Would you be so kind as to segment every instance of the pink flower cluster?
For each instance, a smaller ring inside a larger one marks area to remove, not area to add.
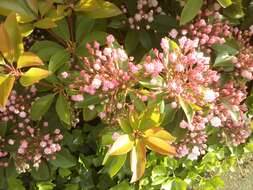
[[[150,22],[151,24],[154,20],[154,16],[156,15],[160,15],[165,14],[159,4],[158,0],[138,0],[137,3],[137,10],[139,11],[132,16],[129,16],[128,21],[129,24],[131,29],[135,29],[140,30],[144,23],[145,29],[149,30],[150,28]],[[127,13],[127,9],[123,4],[122,7],[121,7],[124,13]]]
[[[7,131],[6,136],[0,136],[0,158],[2,158],[0,162],[0,166],[4,167],[8,167],[8,160],[10,156],[14,159],[16,165],[19,172],[24,172],[31,169],[32,166],[38,168],[40,164],[43,159],[55,159],[55,154],[61,150],[60,141],[64,138],[60,130],[56,129],[52,134],[48,132],[48,122],[43,122],[43,127],[35,127],[29,116],[29,111],[31,107],[31,102],[35,99],[36,95],[36,87],[31,87],[22,94],[16,91],[12,91],[8,101],[6,107],[0,110],[0,122],[6,123],[8,127]],[[13,150],[10,152],[8,151]]]

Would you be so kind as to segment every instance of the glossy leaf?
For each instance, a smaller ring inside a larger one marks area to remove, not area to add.
[[[31,112],[30,110],[30,115],[31,119],[36,120],[38,120],[47,112],[51,105],[54,99],[55,94],[51,94],[41,97],[35,101],[32,105]]]
[[[0,75],[0,93],[1,91],[0,96],[0,107],[4,107],[7,101],[13,87],[15,81],[15,77],[11,75]]]
[[[183,25],[189,22],[190,21],[197,15],[201,8],[203,3],[203,0],[188,0],[182,11],[180,21],[180,25]]]
[[[21,76],[20,80],[19,80],[22,85],[25,86],[29,86],[40,81],[42,79],[47,78],[50,74],[50,72],[46,70],[38,68],[31,68]]]
[[[61,50],[56,53],[50,58],[49,65],[48,67],[49,71],[55,72],[56,71],[62,66],[67,63],[70,59],[70,54],[65,50]]]
[[[26,67],[36,66],[40,66],[43,65],[43,62],[38,56],[31,52],[24,52],[19,58],[17,63],[17,67],[18,69]]]
[[[9,37],[10,43],[11,43],[11,47],[13,47],[13,51],[14,61],[17,61],[20,55],[21,54],[22,54],[24,50],[22,41],[21,32],[16,19],[16,14],[12,13],[13,14],[8,15],[5,21],[4,26]]]
[[[242,18],[245,14],[244,13],[244,8],[242,4],[242,0],[232,0],[233,4],[228,7],[227,8],[223,10],[223,13],[227,16],[234,19],[238,19]]]
[[[120,136],[119,136],[117,140],[116,140],[112,146],[109,151],[109,155],[120,155],[128,153],[133,147],[134,146],[134,142],[131,140],[130,139],[128,135],[122,135]]]
[[[170,142],[174,142],[175,141],[175,137],[173,137],[170,133],[159,127],[153,127],[145,131],[145,136],[150,137],[156,137]]]
[[[171,146],[169,142],[164,140],[160,138],[154,137],[146,137],[145,139],[144,137],[144,142],[147,146],[147,147],[153,151],[163,155],[174,155],[176,152],[175,148]]]
[[[71,108],[69,103],[67,99],[64,95],[60,94],[57,99],[56,104],[56,111],[58,115],[61,120],[62,121],[67,124],[70,125],[71,119],[71,110],[70,110]]]
[[[98,19],[96,18],[106,18],[116,16],[122,14],[121,10],[115,5],[113,3],[106,1],[99,1],[99,2],[95,0],[90,0],[86,1],[82,1],[85,3],[80,4],[79,7],[76,8],[77,11],[83,11],[87,17]]]
[[[133,183],[139,180],[143,175],[145,170],[146,160],[146,150],[144,145],[142,141],[141,140],[137,140],[136,143],[131,152],[131,156],[130,161],[132,174],[131,183]]]

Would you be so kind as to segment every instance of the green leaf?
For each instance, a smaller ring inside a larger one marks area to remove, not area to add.
[[[18,179],[14,178],[8,178],[8,189],[13,190],[25,190],[25,186],[24,188],[22,181]]]
[[[189,123],[191,124],[193,118],[195,113],[191,106],[191,105],[186,102],[180,97],[178,98],[179,102],[179,103],[182,108],[183,109]]]
[[[26,67],[35,66],[39,66],[43,65],[43,62],[38,56],[31,52],[24,52],[19,58],[17,63],[17,67],[18,69]]]
[[[69,52],[68,52],[65,50],[61,50],[57,52],[50,58],[48,69],[50,69],[48,70],[54,73],[55,72],[70,60],[70,56]]]
[[[63,168],[68,169],[66,168],[70,168],[76,166],[77,162],[76,158],[70,153],[67,149],[63,148],[62,151],[56,154],[56,158],[55,160],[51,160],[50,163],[56,167]]]
[[[182,11],[180,21],[180,25],[183,25],[189,22],[190,21],[197,15],[201,8],[203,3],[203,0],[188,0]]]
[[[7,122],[0,122],[0,135],[1,137],[5,137],[7,130]]]
[[[127,52],[130,53],[134,51],[132,50],[135,50],[138,45],[139,41],[139,33],[135,30],[129,30],[126,35],[125,40],[125,47]]]
[[[105,43],[106,38],[108,35],[108,33],[100,31],[94,31],[88,35],[85,36],[80,45],[77,49],[77,52],[76,53],[81,56],[86,54],[83,53],[87,52],[86,45],[88,43],[90,43],[96,41],[100,43],[102,45],[106,44]]]
[[[45,19],[42,19],[34,23],[34,26],[41,29],[47,29],[52,28],[57,26],[57,25],[52,19],[48,18],[43,18]]]
[[[146,106],[144,102],[137,96],[133,93],[129,93],[130,97],[136,108],[139,112],[143,112],[141,111],[145,110]]]
[[[115,186],[114,186],[108,190],[134,190],[134,188],[130,186],[128,182],[126,180],[122,182]]]
[[[126,160],[127,156],[127,154],[123,154],[125,155],[114,156],[110,157],[110,158],[107,162],[105,168],[103,170],[104,173],[108,173],[110,176],[111,177],[115,176],[117,174],[124,164]]]
[[[84,121],[90,121],[96,118],[98,113],[97,113],[96,109],[92,109],[92,110],[87,107],[84,107],[83,110],[83,117]]]
[[[64,48],[57,43],[52,41],[48,41],[46,40],[44,41],[39,41],[34,44],[31,48],[30,51],[34,52],[35,53],[44,61],[49,61],[52,55],[53,55],[60,50],[64,50]]]
[[[26,0],[27,3],[30,9],[35,13],[36,13],[37,16],[38,12],[38,0]]]
[[[16,14],[12,13],[13,14],[8,15],[5,21],[4,26],[9,37],[12,48],[13,46],[14,54],[14,61],[17,61],[20,55],[21,54],[22,54],[24,50],[23,49],[23,45],[22,41],[21,32],[16,19]]]
[[[58,22],[57,23],[57,27],[52,28],[52,31],[57,34],[57,35],[61,37],[66,41],[68,41],[70,38],[69,30],[68,28],[68,24],[66,20],[67,19],[63,19]]]
[[[123,132],[128,134],[132,133],[132,130],[131,125],[128,119],[128,117],[125,118],[121,117],[118,121],[120,126],[123,131]]]
[[[71,121],[71,110],[70,110],[71,108],[69,103],[67,99],[64,95],[60,94],[57,99],[56,104],[56,111],[60,119],[65,123],[69,125],[72,123],[70,123]]]
[[[26,87],[27,86],[29,86],[35,83],[37,83],[41,80],[47,78],[51,73],[48,71],[43,69],[37,68],[31,68],[23,74],[22,75],[19,81],[22,85]]]
[[[231,5],[232,3],[232,1],[230,0],[217,0],[222,7],[225,8]]]
[[[150,34],[146,31],[142,30],[144,31],[140,31],[139,34],[139,38],[140,42],[145,49],[148,50],[152,48],[152,42]]]
[[[234,56],[232,56],[226,53],[222,54],[224,53],[222,53],[217,56],[213,65],[215,67],[229,67],[233,68],[234,67],[234,63],[233,65],[232,60]]]
[[[226,44],[216,44],[212,46],[212,50],[213,48],[217,54],[226,54],[226,53],[230,55],[236,55],[238,52],[238,50],[233,47],[232,47],[229,45],[225,43]]]
[[[15,81],[15,77],[11,75],[0,75],[0,92],[1,90],[0,97],[0,107],[4,107],[7,101],[13,87]]]
[[[74,10],[84,12],[86,16],[97,19],[100,18],[106,18],[116,16],[122,14],[121,10],[115,5],[113,3],[106,1],[99,1],[99,3],[96,3],[96,0],[92,0],[88,1],[84,1],[83,5],[82,3]]]
[[[54,99],[55,95],[56,94],[51,94],[41,97],[35,101],[32,105],[31,111],[30,112],[30,116],[32,120],[36,120],[35,121],[40,119],[49,109]]]
[[[49,168],[46,162],[44,161],[43,160],[41,164],[40,162],[40,165],[38,169],[37,169],[33,167],[31,171],[31,174],[34,179],[38,181],[40,181],[49,180],[50,176],[50,173]]]
[[[227,16],[231,18],[238,19],[244,17],[244,13],[243,9],[242,0],[232,0],[233,4],[228,7],[227,8],[223,10],[223,13]]]
[[[0,14],[3,15],[7,16],[8,15],[12,12],[14,12],[18,13],[23,17],[29,18],[30,21],[36,19],[36,17],[29,8],[28,6],[25,6],[25,2],[21,3],[20,1],[14,0],[1,0],[0,3]]]
[[[45,1],[40,1],[38,2],[38,6],[40,14],[42,17],[47,13],[48,13],[50,9],[51,9],[53,5],[53,1],[51,0],[43,0]]]
[[[77,15],[75,31],[77,33],[75,34],[77,43],[79,44],[83,38],[85,38],[86,35],[90,33],[91,33],[92,30],[95,23],[95,20],[84,16],[82,15]]]
[[[36,185],[38,188],[38,190],[53,190],[55,186],[56,188],[56,185],[51,182],[39,182],[41,183],[37,183]]]

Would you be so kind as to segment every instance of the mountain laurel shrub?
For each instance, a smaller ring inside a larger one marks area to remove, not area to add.
[[[215,190],[225,185],[220,176],[225,172],[234,170],[253,149],[252,125],[253,103],[252,89],[253,71],[253,0],[110,0],[0,0],[0,180],[0,189],[5,190],[163,190]]]

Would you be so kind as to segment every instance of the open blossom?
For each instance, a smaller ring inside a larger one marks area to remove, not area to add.
[[[197,160],[199,155],[200,155],[200,152],[198,147],[196,146],[194,146],[191,153],[189,154],[188,154],[187,158],[191,160]]]
[[[221,125],[221,121],[219,117],[216,116],[214,117],[210,120],[212,126],[216,127],[220,127]]]

